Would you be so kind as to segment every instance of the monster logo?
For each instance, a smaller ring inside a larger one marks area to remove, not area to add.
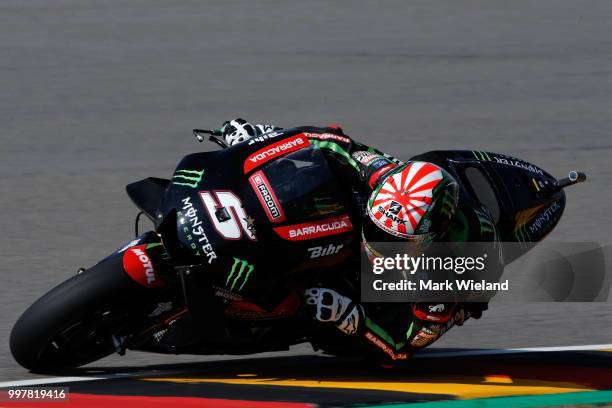
[[[180,169],[181,170],[176,170],[174,175],[172,178],[172,183],[176,185],[189,186],[187,187],[196,188],[203,178],[204,170],[198,171],[194,170],[190,170]]]
[[[244,260],[234,257],[233,259],[234,261],[229,274],[227,278],[225,283],[229,290],[234,290],[237,284],[241,283],[237,290],[238,292],[241,291],[248,280],[255,267]]]

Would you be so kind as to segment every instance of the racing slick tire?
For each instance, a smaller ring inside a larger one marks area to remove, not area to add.
[[[126,327],[127,311],[145,295],[146,289],[134,282],[123,269],[121,254],[116,254],[60,284],[41,297],[24,312],[14,325],[10,337],[10,349],[13,356],[20,365],[34,372],[52,372],[83,365],[99,359],[113,353],[116,349],[112,336],[119,330]]]

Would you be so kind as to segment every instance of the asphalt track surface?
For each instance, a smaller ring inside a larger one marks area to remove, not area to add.
[[[17,365],[8,353],[8,336],[13,323],[27,305],[82,266],[89,266],[131,238],[135,211],[124,192],[124,184],[149,176],[168,177],[181,156],[202,148],[189,136],[192,127],[213,127],[236,116],[285,126],[339,122],[351,136],[403,158],[432,149],[463,148],[502,152],[524,158],[559,176],[576,167],[587,172],[590,181],[569,191],[565,215],[550,239],[610,243],[610,187],[612,140],[612,2],[547,1],[411,2],[400,1],[218,2],[105,1],[91,4],[75,1],[18,0],[0,3],[0,260],[2,303],[0,309],[0,379],[34,378]],[[497,305],[493,302],[485,318],[449,332],[436,347],[503,348],[610,343],[612,320],[610,303]],[[112,357],[99,362],[95,366],[121,367],[205,361],[203,357],[158,356],[129,352],[125,358]],[[308,354],[309,347],[297,347],[287,354]]]
[[[366,367],[358,361],[312,356],[298,356],[243,360],[137,367],[127,370],[123,367],[94,368],[74,370],[71,377],[54,378],[46,387],[62,387],[67,395],[67,407],[106,407],[110,405],[132,407],[204,407],[267,408],[288,407],[298,408],[315,407],[395,407],[462,408],[468,406],[494,407],[513,406],[528,407],[607,403],[612,397],[612,371],[610,350],[605,351],[593,348],[582,350],[511,350],[503,354],[495,350],[466,351],[427,351],[415,358],[408,367],[389,369]],[[0,382],[0,395],[3,407],[54,407],[58,401],[9,400],[5,393],[10,389],[24,390],[26,381],[16,382]],[[447,363],[443,367],[435,362],[442,359]],[[44,384],[28,383],[40,387]]]

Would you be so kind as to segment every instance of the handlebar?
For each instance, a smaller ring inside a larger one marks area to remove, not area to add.
[[[556,192],[561,190],[566,187],[579,183],[586,181],[587,177],[585,173],[579,171],[573,170],[569,172],[567,177],[558,180],[552,184],[547,195],[550,195]]]
[[[207,134],[211,136],[209,136],[208,140],[213,142],[223,148],[229,147],[229,146],[222,137],[223,136],[222,132],[218,129],[213,130],[201,129],[193,129],[192,132],[198,141],[199,142],[203,142],[206,140],[203,134]]]
[[[556,191],[568,186],[582,182],[584,182],[587,178],[586,174],[578,171],[573,170],[569,172],[568,177],[558,180],[555,184]]]

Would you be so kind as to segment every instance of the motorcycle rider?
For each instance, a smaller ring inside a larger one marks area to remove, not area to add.
[[[480,242],[497,242],[496,227],[487,208],[483,206],[474,211],[475,204],[460,194],[460,186],[448,172],[434,163],[418,160],[403,162],[348,137],[338,125],[323,127],[298,127],[307,134],[311,142],[322,150],[330,166],[340,179],[348,182],[363,210],[362,244],[368,257],[382,256],[375,242],[409,242],[424,246],[434,241],[451,241],[460,236],[466,239],[465,229],[471,224],[483,223],[483,216],[487,228],[472,228],[469,240]],[[450,303],[415,303],[408,305],[401,303],[363,304],[342,294],[340,289],[315,287],[305,290],[306,303],[312,306],[314,319],[337,328],[341,338],[339,342],[341,350],[347,344],[390,360],[407,360],[413,350],[430,345],[454,325],[461,325],[469,316],[478,318],[487,307],[486,303],[472,303],[461,305]],[[227,145],[233,146],[261,134],[281,129],[271,125],[252,124],[239,118],[224,123],[220,130]]]

